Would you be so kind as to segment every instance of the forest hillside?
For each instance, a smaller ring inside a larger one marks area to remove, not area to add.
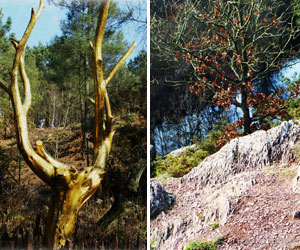
[[[80,213],[77,221],[74,246],[81,249],[95,247],[105,249],[119,247],[127,249],[146,249],[146,177],[146,171],[142,176],[138,190],[128,190],[128,184],[131,179],[132,171],[139,165],[146,165],[146,121],[142,118],[134,122],[129,122],[116,118],[116,133],[111,156],[108,162],[110,173],[105,185],[86,203]],[[1,169],[0,182],[0,229],[0,249],[7,247],[18,249],[22,247],[32,246],[37,248],[42,246],[47,213],[51,191],[32,171],[23,160],[18,153],[16,142],[13,135],[8,138],[0,139],[0,149],[1,153],[0,160]],[[82,149],[82,136],[80,124],[66,127],[52,128],[32,128],[30,132],[32,141],[42,140],[48,152],[52,155],[56,155],[59,161],[81,168],[87,164],[87,152]],[[100,226],[102,216],[111,208],[114,199],[122,199],[119,204],[122,210],[108,225]],[[127,189],[121,193],[119,189]],[[90,147],[93,142],[89,141]],[[91,161],[91,153],[89,156]]]

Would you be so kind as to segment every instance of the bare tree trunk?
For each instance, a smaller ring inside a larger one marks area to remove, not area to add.
[[[106,173],[106,162],[111,150],[112,140],[114,133],[112,126],[112,117],[110,104],[108,95],[106,90],[106,86],[131,53],[135,46],[135,42],[131,47],[115,66],[106,79],[104,79],[102,56],[102,44],[104,32],[110,0],[101,2],[100,10],[96,32],[95,42],[90,44],[93,50],[94,62],[93,70],[95,93],[95,100],[90,99],[95,107],[93,166],[87,166],[82,170],[78,170],[71,166],[66,165],[57,161],[48,154],[44,149],[41,141],[36,141],[36,152],[33,148],[30,142],[28,133],[27,116],[31,103],[31,92],[30,83],[25,70],[25,64],[24,60],[26,44],[33,28],[44,7],[44,0],[40,0],[40,5],[37,13],[32,9],[31,19],[20,42],[12,37],[11,41],[15,48],[16,52],[13,65],[11,72],[11,83],[9,84],[0,78],[0,86],[9,96],[11,100],[14,112],[14,119],[18,148],[25,161],[35,174],[51,187],[52,191],[52,195],[46,227],[46,241],[49,247],[59,249],[72,244],[73,237],[76,219],[79,211],[83,205],[96,191],[100,185]],[[18,73],[20,73],[24,89],[24,100],[22,100],[19,89],[18,77]],[[55,109],[53,113],[55,119]]]
[[[76,220],[79,212],[84,203],[95,193],[100,183],[99,180],[95,182],[93,174],[87,176],[84,174],[75,175],[71,174],[72,178],[77,178],[70,186],[71,183],[66,183],[65,178],[62,173],[60,180],[52,187],[52,193],[46,227],[46,239],[48,247],[55,245],[59,248],[64,246],[72,244],[75,227]]]

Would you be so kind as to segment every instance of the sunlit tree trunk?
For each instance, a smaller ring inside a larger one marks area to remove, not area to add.
[[[24,159],[30,168],[46,183],[51,187],[52,194],[46,228],[46,241],[49,247],[57,249],[72,245],[75,223],[79,212],[84,203],[94,194],[101,183],[106,172],[106,162],[110,152],[114,132],[112,128],[112,117],[109,99],[106,89],[107,85],[114,75],[131,53],[135,46],[135,42],[131,47],[115,66],[105,80],[103,73],[102,50],[103,37],[110,1],[102,1],[101,4],[96,33],[95,42],[90,44],[92,48],[94,57],[94,65],[93,69],[95,96],[95,100],[89,99],[95,107],[93,165],[85,167],[81,172],[74,167],[66,165],[57,161],[48,154],[44,149],[41,141],[36,141],[36,150],[34,150],[29,140],[27,121],[27,114],[31,104],[31,92],[30,83],[25,70],[24,60],[26,44],[33,28],[44,6],[44,1],[40,0],[40,5],[37,13],[32,9],[31,19],[27,28],[21,40],[10,39],[16,50],[13,66],[11,72],[11,83],[9,84],[0,78],[0,86],[9,96],[11,100],[14,112],[14,120],[16,132],[18,148]],[[20,74],[24,89],[24,98],[21,98],[18,80],[18,74]]]

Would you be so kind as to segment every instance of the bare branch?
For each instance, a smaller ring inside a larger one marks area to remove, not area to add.
[[[109,4],[110,4],[110,0],[107,0],[103,1],[100,8],[100,12],[98,22],[96,33],[95,48],[96,52],[95,50],[97,56],[96,59],[102,61],[102,48],[103,38],[105,27],[106,22],[108,14]]]
[[[141,164],[143,165],[139,167],[135,174],[134,173],[129,183],[129,189],[135,192],[137,192],[139,187],[139,183],[143,173],[146,170],[147,164]]]
[[[95,100],[90,97],[88,99],[93,106],[95,106]]]
[[[37,153],[45,160],[50,163],[50,164],[56,168],[69,169],[70,167],[64,164],[57,161],[50,156],[43,147],[43,143],[40,140],[36,142]]]
[[[29,109],[31,104],[31,100],[32,96],[31,95],[30,82],[25,70],[24,56],[25,52],[23,52],[23,53],[20,57],[20,61],[19,70],[21,74],[21,78],[23,83],[24,88],[25,96],[23,104],[26,113],[27,113]]]
[[[55,175],[55,170],[53,166],[47,161],[33,150],[32,146],[30,142],[28,133],[27,116],[27,112],[30,106],[31,102],[31,98],[30,83],[25,71],[25,65],[24,60],[26,44],[28,39],[37,20],[41,13],[44,4],[43,0],[40,0],[40,5],[37,14],[33,11],[32,12],[30,21],[22,38],[21,41],[14,39],[10,39],[16,50],[13,66],[11,71],[11,75],[10,96],[13,103],[14,111],[14,115],[17,139],[18,147],[23,157],[26,162],[35,173],[45,182],[51,186],[51,178]],[[25,96],[23,105],[21,99],[18,82],[18,71],[20,71],[21,76],[24,87]],[[4,83],[2,81],[1,87]]]
[[[105,95],[105,108],[106,114],[105,129],[105,133],[106,137],[107,135],[108,137],[112,130],[112,117],[110,104],[109,99],[107,92],[106,90]]]
[[[0,87],[6,92],[10,95],[11,95],[10,89],[9,88],[9,84],[4,80],[0,78]]]
[[[106,79],[105,81],[107,85],[108,84],[110,80],[111,80],[114,75],[123,64],[132,52],[136,45],[136,41],[134,41],[134,43],[132,45],[126,53],[119,61],[114,67],[113,69],[109,75]]]
[[[24,33],[19,45],[21,47],[25,47],[30,35],[35,24],[41,13],[43,8],[44,8],[44,0],[40,0],[40,4],[37,12],[36,14],[34,10],[32,7],[31,17],[30,21],[27,27],[25,32]]]
[[[18,68],[21,72],[21,77],[25,79],[27,78],[25,71],[24,65],[24,61],[22,64],[20,69],[20,61],[24,60],[20,57],[25,57],[25,52],[26,44],[32,31],[35,24],[40,15],[42,10],[44,7],[44,1],[40,0],[40,3],[39,8],[36,14],[35,13],[33,9],[32,8],[31,18],[29,23],[25,31],[21,40],[22,41],[19,41],[13,38],[10,39],[16,50],[16,53],[12,71],[11,70],[12,82],[12,88],[15,90],[13,91],[16,96],[15,99],[17,100],[18,98],[18,106],[21,99],[19,93],[19,88],[17,82],[18,82],[17,78],[17,74]],[[28,88],[26,86],[25,91],[26,106],[30,106],[30,93],[27,93]],[[24,86],[28,85],[23,82]],[[26,97],[27,94],[27,99]]]
[[[95,103],[95,109],[94,140],[94,160],[98,153],[99,147],[103,141],[104,137],[103,133],[104,111],[104,103],[105,83],[103,80],[103,72],[102,49],[102,45],[105,26],[107,18],[110,1],[101,2],[100,11],[98,20],[98,24],[96,30],[95,45],[93,50],[94,62],[93,72],[94,76]]]
[[[89,42],[89,44],[92,50],[94,50],[94,46],[92,42]]]
[[[15,48],[16,50],[18,46],[20,42],[21,41],[14,39],[16,38],[10,38],[11,43],[12,43]]]

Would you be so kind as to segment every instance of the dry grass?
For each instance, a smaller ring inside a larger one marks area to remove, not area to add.
[[[0,249],[6,247],[19,249],[31,244],[37,249],[41,249],[44,230],[51,190],[22,162],[21,181],[19,186],[17,162],[18,153],[14,139],[0,140],[0,162],[3,179],[1,184],[2,190],[0,194]],[[144,177],[141,188],[138,193],[127,195],[125,202],[125,211],[108,226],[105,231],[100,231],[96,224],[111,206],[114,194],[113,188],[107,180],[104,185],[82,208],[77,221],[73,249],[108,249],[112,248],[125,249],[146,249],[146,182]],[[146,162],[146,121],[139,121],[139,124],[125,124],[119,123],[115,137],[112,152],[108,164],[112,172],[110,177],[115,178],[119,184],[124,185],[129,177],[132,169],[142,161]],[[33,145],[36,140],[43,140],[45,147],[52,156],[58,153],[59,160],[63,162],[80,168],[86,165],[85,153],[81,147],[81,131],[79,125],[64,129],[60,128],[34,129],[30,131]],[[57,152],[57,141],[60,147]]]

